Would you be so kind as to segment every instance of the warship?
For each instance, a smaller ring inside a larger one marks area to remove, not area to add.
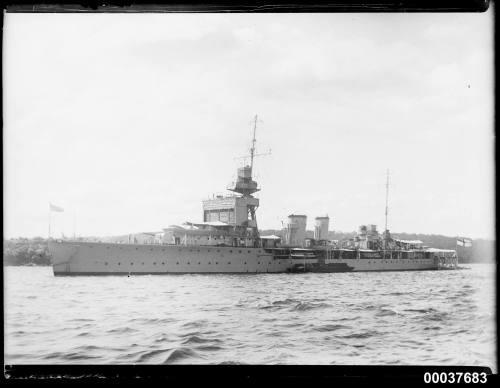
[[[203,201],[203,221],[172,225],[148,239],[139,241],[135,238],[117,242],[107,242],[59,239],[48,239],[54,275],[114,275],[216,273],[236,273],[333,272],[431,270],[457,267],[456,251],[426,248],[421,241],[409,241],[392,238],[387,228],[387,197],[386,202],[386,227],[384,233],[379,234],[375,225],[361,226],[356,237],[343,241],[328,240],[329,216],[315,218],[314,238],[306,238],[307,215],[290,214],[280,236],[273,235],[261,236],[257,224],[256,211],[259,206],[259,199],[254,196],[260,189],[253,178],[256,138],[257,116],[255,116],[253,128],[253,139],[248,157],[251,162],[237,169],[237,179],[226,188],[233,194],[215,196]]]

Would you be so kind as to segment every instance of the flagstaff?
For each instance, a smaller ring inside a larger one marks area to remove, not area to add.
[[[48,239],[52,238],[51,237],[51,211],[50,202],[49,204],[49,208],[48,215],[49,213],[48,219],[49,217],[48,228]]]
[[[61,207],[53,204],[49,202],[49,240],[51,237],[51,213],[54,212],[64,212],[64,208]]]

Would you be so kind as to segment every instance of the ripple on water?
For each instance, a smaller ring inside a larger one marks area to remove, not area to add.
[[[66,352],[68,353],[60,352],[55,352],[44,356],[43,359],[51,360],[74,361],[82,361],[99,359],[101,357],[91,355],[81,352]]]
[[[93,319],[85,318],[77,318],[70,320],[73,322],[94,322],[94,320]]]
[[[120,334],[133,333],[138,332],[138,330],[127,326],[123,327],[120,327],[107,330],[106,333],[113,334]]]
[[[449,314],[447,312],[442,312],[436,311],[425,315],[425,320],[433,321],[437,321],[439,322],[444,321],[448,318]]]
[[[398,315],[398,312],[394,310],[387,308],[381,308],[375,315],[375,316],[380,317],[389,316]]]
[[[203,345],[199,346],[196,346],[195,349],[199,351],[203,351],[212,352],[221,350],[225,349],[223,347],[215,345]]]
[[[322,303],[304,302],[300,302],[291,308],[292,311],[305,311],[322,308],[328,307],[332,306],[330,304],[326,303]]]
[[[188,321],[188,322],[182,324],[181,327],[186,328],[196,328],[194,329],[205,327],[208,322],[208,321],[203,319],[203,320]]]
[[[87,337],[92,335],[92,333],[90,332],[80,332],[82,333],[78,333],[75,337]]]
[[[161,324],[170,323],[176,320],[172,319],[173,318],[134,318],[129,321],[134,322],[136,322],[140,324]]]
[[[404,309],[404,311],[411,312],[419,313],[424,314],[436,311],[432,308],[423,308],[419,309],[412,308],[408,309]]]
[[[196,335],[192,334],[194,335],[189,335],[185,337],[185,338],[182,342],[182,344],[198,344],[211,343],[211,342],[215,343],[219,343],[223,342],[219,339],[215,338],[214,339],[204,338],[200,336]]]
[[[249,365],[247,364],[242,362],[234,361],[222,361],[214,364],[221,365]]]
[[[135,362],[140,363],[145,363],[149,361],[152,361],[155,357],[164,355],[166,353],[172,350],[173,349],[160,349],[156,350],[151,350],[139,352],[137,352],[138,356],[135,361]]]
[[[439,326],[427,326],[422,329],[426,331],[432,330],[430,331],[439,330],[443,329]]]
[[[190,348],[186,347],[180,347],[171,351],[167,358],[162,362],[165,364],[173,363],[181,361],[185,361],[188,359],[198,358],[202,358],[196,351]]]
[[[348,326],[339,324],[324,324],[326,325],[314,326],[312,329],[312,330],[322,332],[327,332],[336,331],[342,329],[349,329],[352,327]]]
[[[338,337],[345,339],[365,339],[378,336],[380,334],[378,331],[372,330],[369,330],[361,332],[346,334]]]

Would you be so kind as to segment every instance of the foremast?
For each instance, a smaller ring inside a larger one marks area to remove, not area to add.
[[[236,181],[229,185],[228,190],[240,194],[242,199],[248,204],[246,205],[247,211],[247,228],[251,230],[251,234],[254,238],[258,238],[259,236],[256,217],[256,211],[258,207],[258,199],[254,198],[253,194],[260,190],[257,183],[253,178],[253,174],[254,158],[257,156],[266,155],[270,153],[262,154],[256,154],[256,133],[258,118],[255,114],[253,125],[253,136],[250,150],[249,151],[249,155],[242,157],[246,160],[250,157],[250,165],[246,164],[242,167],[238,169]]]

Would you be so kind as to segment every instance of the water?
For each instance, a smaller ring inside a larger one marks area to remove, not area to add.
[[[9,364],[142,363],[149,364],[170,363],[193,364],[242,363],[251,364],[322,364],[479,365],[488,366],[497,372],[496,351],[494,265],[474,264],[462,270],[444,271],[308,274],[214,275],[169,275],[93,277],[54,277],[50,267],[4,267],[5,294],[5,362]]]

